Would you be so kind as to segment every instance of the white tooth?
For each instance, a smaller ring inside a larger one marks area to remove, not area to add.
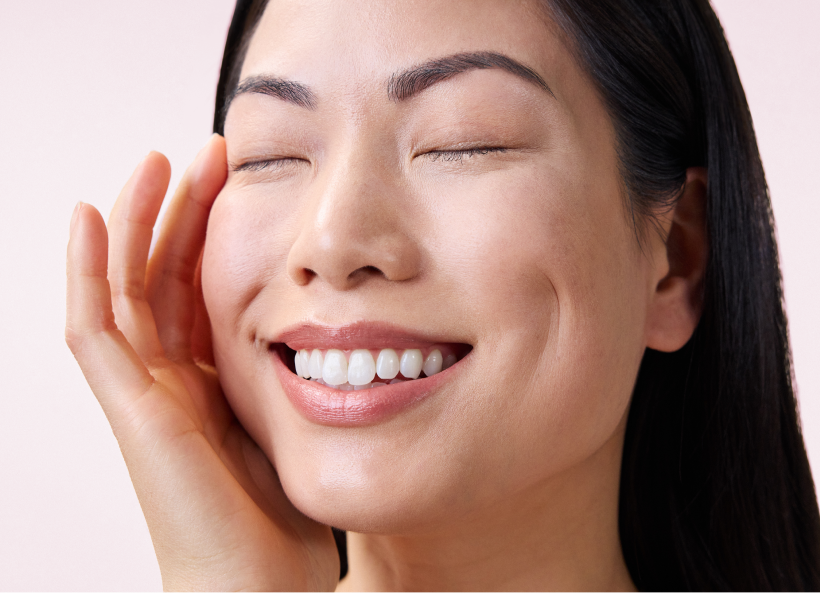
[[[377,384],[373,383],[367,383],[369,384],[361,385],[354,385],[354,389],[355,391],[364,390],[372,388]]]
[[[343,391],[352,391],[356,388],[348,383],[343,383],[345,384],[339,385],[336,388]]]
[[[351,353],[348,364],[348,382],[352,385],[366,385],[372,382],[375,376],[376,370],[375,363],[371,354],[367,349],[357,349]]]
[[[404,377],[414,379],[418,378],[422,368],[423,361],[420,349],[407,349],[402,355],[400,362],[400,367],[401,373]]]
[[[347,361],[342,351],[336,349],[332,349],[327,351],[323,361],[322,374],[323,379],[329,384],[334,386],[338,386],[342,384],[347,383],[348,369]]]
[[[443,358],[441,352],[437,349],[431,352],[427,357],[424,362],[422,369],[425,375],[429,377],[441,371],[442,369]]]
[[[376,372],[381,379],[392,379],[396,377],[400,369],[399,359],[395,350],[391,349],[382,349],[379,354],[376,363]]]
[[[405,382],[404,380],[398,379],[394,379],[389,382],[390,385],[397,384],[399,384]]]
[[[300,378],[302,374],[301,369],[301,357],[299,352],[297,351],[295,354],[294,360],[295,364],[295,372]]]
[[[445,370],[453,365],[457,362],[457,358],[454,354],[450,354],[443,360],[442,370]]]
[[[302,372],[302,377],[307,379],[310,378],[309,365],[309,355],[306,349],[299,352],[301,359],[300,363],[300,367]]]
[[[312,378],[317,379],[322,379],[322,373],[323,359],[321,353],[318,349],[314,349],[311,354],[309,359],[308,368],[310,374]]]

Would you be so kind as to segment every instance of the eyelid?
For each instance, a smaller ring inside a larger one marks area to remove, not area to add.
[[[230,162],[230,170],[233,172],[242,172],[246,171],[255,172],[273,168],[278,169],[286,165],[299,161],[304,161],[305,159],[294,157],[271,157],[267,158],[255,159],[239,163]]]
[[[460,162],[465,157],[482,156],[492,153],[504,153],[511,149],[505,146],[483,145],[477,146],[466,146],[462,148],[455,147],[446,149],[429,150],[418,155],[430,157],[432,161],[442,160],[450,162]],[[231,172],[256,172],[271,169],[279,169],[288,164],[292,164],[300,161],[309,162],[305,159],[297,157],[272,157],[268,158],[255,159],[239,163],[229,162]]]
[[[428,156],[434,161],[442,159],[446,161],[462,161],[464,157],[481,156],[493,153],[503,153],[507,151],[508,147],[498,146],[476,146],[473,147],[442,149],[433,150],[425,152],[422,156]]]

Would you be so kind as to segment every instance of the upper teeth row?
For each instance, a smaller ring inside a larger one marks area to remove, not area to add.
[[[370,351],[365,349],[353,350],[348,360],[342,350],[330,349],[325,352],[315,349],[310,352],[305,349],[297,352],[295,358],[296,374],[306,379],[322,379],[326,384],[335,385],[349,384],[354,386],[366,385],[374,381],[375,376],[387,380],[394,379],[400,372],[407,379],[417,379],[423,370],[426,376],[431,376],[450,366],[456,362],[456,355],[449,355],[444,359],[440,350],[435,349],[424,359],[420,349],[407,349],[399,356],[396,350],[387,348],[380,351],[375,361]]]

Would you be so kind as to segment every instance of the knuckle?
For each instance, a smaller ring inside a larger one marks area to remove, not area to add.
[[[65,329],[65,341],[71,352],[76,355],[81,348],[84,338],[83,334],[69,325],[67,325]]]
[[[82,352],[86,347],[89,341],[98,335],[108,331],[116,331],[117,327],[112,313],[107,313],[95,322],[96,327],[87,327],[82,324],[67,322],[65,329],[65,341],[70,350],[75,357],[81,356]]]
[[[168,280],[181,282],[183,284],[193,284],[200,255],[199,251],[193,252],[181,245],[171,245],[158,253],[158,257],[154,260],[149,268],[149,277],[154,285],[165,284]]]
[[[144,281],[131,278],[123,278],[115,282],[111,282],[111,290],[112,298],[142,299],[144,294]]]

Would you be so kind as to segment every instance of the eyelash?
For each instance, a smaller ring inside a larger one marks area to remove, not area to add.
[[[300,159],[286,157],[282,158],[277,158],[248,162],[237,165],[232,165],[232,171],[237,172],[249,171],[250,172],[256,172],[271,168],[278,169],[284,166]]]
[[[426,154],[430,156],[431,160],[435,161],[442,160],[448,162],[463,162],[464,157],[469,158],[476,156],[482,156],[491,153],[504,153],[508,149],[501,147],[480,147],[460,150],[448,150],[432,151]]]
[[[503,147],[480,147],[475,148],[456,150],[438,150],[425,153],[434,162],[440,160],[459,163],[463,162],[464,158],[471,158],[475,156],[481,156],[493,153],[504,153],[507,149]],[[272,168],[278,169],[299,159],[285,157],[265,160],[253,161],[232,166],[233,172],[240,172],[245,171],[256,172]]]

